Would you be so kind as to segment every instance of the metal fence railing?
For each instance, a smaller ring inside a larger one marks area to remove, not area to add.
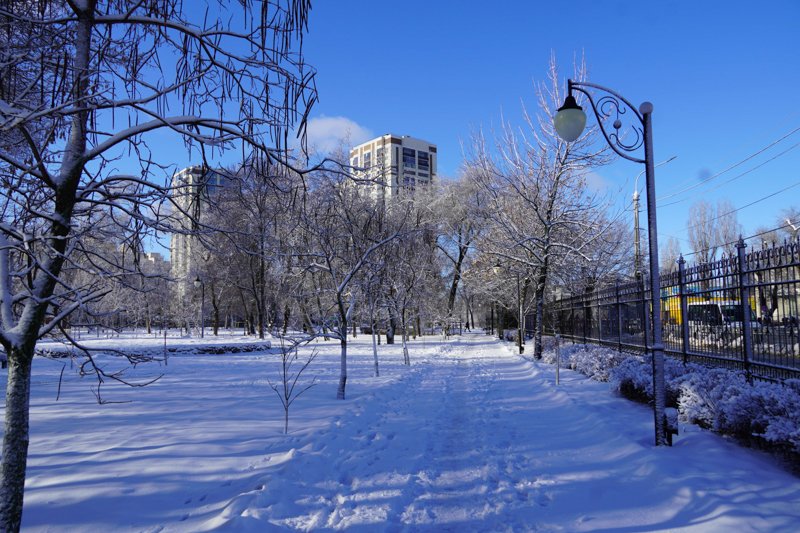
[[[768,246],[746,253],[744,243],[740,241],[736,254],[714,262],[687,266],[683,260],[679,261],[677,271],[661,274],[660,300],[666,353],[684,360],[741,369],[755,377],[774,380],[800,377],[800,329],[797,324],[800,313],[800,239],[780,245]],[[651,297],[646,280],[641,279],[634,282],[596,289],[589,283],[584,293],[557,300],[550,305],[545,317],[545,331],[576,341],[597,343],[630,351],[647,351],[652,340]]]

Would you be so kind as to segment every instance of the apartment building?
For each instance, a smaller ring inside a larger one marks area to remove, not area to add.
[[[358,175],[366,176],[375,182],[371,185],[375,198],[396,197],[405,189],[411,189],[432,183],[437,173],[437,146],[429,142],[408,136],[386,134],[354,147],[350,152],[350,163]]]
[[[196,264],[200,250],[200,244],[195,237],[188,233],[193,227],[193,220],[200,220],[204,211],[203,207],[213,198],[214,194],[225,185],[225,177],[202,166],[191,166],[177,172],[172,179],[173,223],[179,231],[172,234],[170,245],[170,276],[177,281],[176,288],[179,298],[185,296],[198,272]]]

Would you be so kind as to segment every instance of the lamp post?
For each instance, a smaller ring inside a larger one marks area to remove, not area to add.
[[[642,271],[640,234],[639,215],[639,194],[638,190],[634,190],[633,195],[634,228],[634,274],[637,282],[641,281]]]
[[[201,338],[204,338],[204,320],[205,316],[204,311],[204,282],[200,279],[199,274],[194,281],[194,285],[197,289],[198,286],[201,290],[201,315],[200,324]]]
[[[563,105],[554,118],[554,125],[559,137],[568,142],[576,141],[586,126],[586,115],[573,96],[574,91],[585,95],[597,120],[599,128],[610,148],[621,157],[645,166],[648,225],[653,338],[652,352],[653,370],[655,446],[667,445],[665,410],[664,353],[660,302],[660,278],[658,269],[657,222],[656,212],[654,166],[651,116],[654,106],[649,102],[644,102],[637,109],[626,99],[611,89],[591,83],[568,80],[568,94]],[[629,110],[635,118],[629,130],[634,135],[630,142],[624,141],[620,135],[623,119],[628,117]],[[604,121],[613,117],[612,132],[607,131]],[[601,92],[602,96],[595,100],[592,89]],[[645,152],[643,158],[634,155],[641,149]]]

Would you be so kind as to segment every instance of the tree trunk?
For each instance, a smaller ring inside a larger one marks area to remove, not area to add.
[[[394,345],[394,338],[396,326],[396,319],[393,313],[390,310],[389,324],[386,333],[386,345]]]
[[[448,298],[448,317],[451,317],[455,306],[455,302],[459,283],[461,278],[461,269],[468,249],[459,242],[459,250],[458,257],[454,264],[454,271]]]
[[[303,320],[303,324],[304,332],[309,334],[313,334],[314,332],[313,324],[307,307],[302,301],[298,304],[300,305],[300,312]]]
[[[151,334],[152,332],[151,319],[151,314],[149,302],[146,302],[145,312],[146,330],[147,334]]]
[[[287,336],[288,328],[289,321],[291,317],[291,308],[287,302],[284,308],[283,320],[282,331],[283,336]]]
[[[373,347],[374,365],[375,377],[379,377],[379,364],[377,346],[377,341],[373,322],[372,333],[372,343]]]
[[[33,347],[28,350],[13,349],[7,352],[8,360],[8,380],[6,398],[5,429],[2,451],[2,468],[0,472],[0,530],[8,532],[16,532],[20,529],[22,514],[29,440],[29,403]]]
[[[404,364],[408,366],[410,365],[410,361],[407,344],[408,335],[407,334],[407,329],[406,314],[403,310],[402,315],[401,335],[402,345],[403,350]]]
[[[535,309],[534,350],[534,358],[538,360],[542,358],[543,347],[542,340],[544,320],[543,321],[544,305],[544,300],[548,266],[548,257],[546,255],[540,268],[535,291]]]
[[[376,322],[374,316],[374,304],[370,308],[370,319],[371,333],[373,349],[374,363],[375,377],[379,377],[379,365],[377,348],[376,331]]]
[[[218,336],[219,327],[220,323],[220,317],[219,300],[218,300],[214,284],[212,281],[211,286],[212,305],[213,311],[213,322],[212,327],[214,336]]]
[[[340,331],[341,361],[340,378],[337,393],[337,399],[344,400],[345,398],[345,392],[347,377],[347,328],[345,323]]]

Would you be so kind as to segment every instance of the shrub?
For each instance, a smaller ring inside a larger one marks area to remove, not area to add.
[[[680,360],[665,358],[665,380],[668,406],[677,407],[682,421],[695,424],[722,434],[733,436],[748,443],[761,439],[778,449],[800,454],[800,380],[787,380],[783,385],[765,382],[748,383],[744,372],[693,364],[683,364]],[[579,345],[565,345],[560,348],[561,365],[574,369],[598,381],[607,381],[624,397],[641,402],[652,402],[652,364],[649,358],[632,355],[624,355],[608,348]],[[555,350],[551,349],[544,352],[543,362],[555,364]]]

